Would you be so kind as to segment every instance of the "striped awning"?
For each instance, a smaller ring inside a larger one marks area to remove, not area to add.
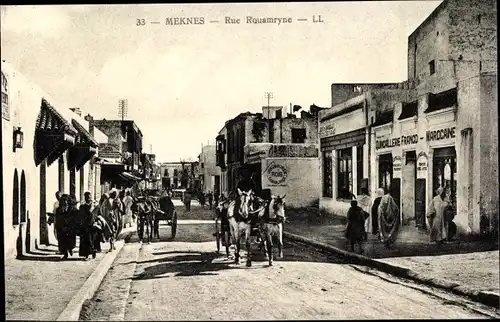
[[[75,140],[75,145],[69,149],[68,154],[68,164],[67,162],[68,169],[74,169],[78,170],[95,155],[97,151],[98,143],[86,129],[79,123],[73,118],[72,123],[73,127],[77,130],[77,134]]]
[[[56,160],[68,149],[74,146],[77,133],[77,130],[48,102],[43,98],[42,98],[40,110],[36,123],[34,142],[34,155],[35,163],[37,166],[46,160],[48,166]]]
[[[135,176],[127,172],[122,172],[119,176],[128,181],[138,181],[142,180],[142,178]]]

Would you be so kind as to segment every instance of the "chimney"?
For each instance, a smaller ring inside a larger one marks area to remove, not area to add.
[[[88,123],[89,121],[89,132],[93,137],[94,135],[94,128],[93,117],[89,114],[87,114],[84,118]]]

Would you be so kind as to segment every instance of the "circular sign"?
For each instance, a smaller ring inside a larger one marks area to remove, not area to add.
[[[268,179],[271,183],[275,184],[279,184],[283,183],[286,179],[287,175],[287,171],[285,167],[283,165],[275,164],[269,168],[267,173],[268,175]]]

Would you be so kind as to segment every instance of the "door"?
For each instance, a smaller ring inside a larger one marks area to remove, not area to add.
[[[411,221],[415,221],[415,190],[416,168],[416,151],[408,151],[406,154],[406,160],[402,170],[402,224],[407,225]]]
[[[449,200],[456,211],[456,186],[457,182],[456,167],[456,152],[454,147],[450,147],[446,148],[434,149],[433,166],[433,196],[435,196],[437,189],[441,187],[446,189],[446,196]]]
[[[426,179],[417,179],[415,185],[415,218],[417,227],[422,229],[426,229],[426,203],[425,198],[426,200]]]

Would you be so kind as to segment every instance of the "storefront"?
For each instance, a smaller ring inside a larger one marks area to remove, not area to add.
[[[322,188],[321,190],[320,207],[337,214],[346,214],[353,196],[360,194],[362,186],[368,176],[368,150],[366,126],[366,119],[364,105],[364,96],[359,96],[350,106],[340,109],[329,109],[320,112],[319,135],[320,139]]]
[[[377,171],[372,171],[372,180],[378,183],[378,188],[383,188],[389,191],[401,209],[401,221],[403,225],[415,226],[423,229],[427,227],[426,218],[426,210],[439,187],[446,189],[448,198],[456,210],[457,191],[457,159],[455,147],[457,143],[456,134],[455,109],[441,110],[433,113],[424,111],[418,119],[418,100],[410,103],[399,104],[395,110],[381,113],[372,128],[375,138],[375,155]],[[425,96],[420,100],[425,102]]]

